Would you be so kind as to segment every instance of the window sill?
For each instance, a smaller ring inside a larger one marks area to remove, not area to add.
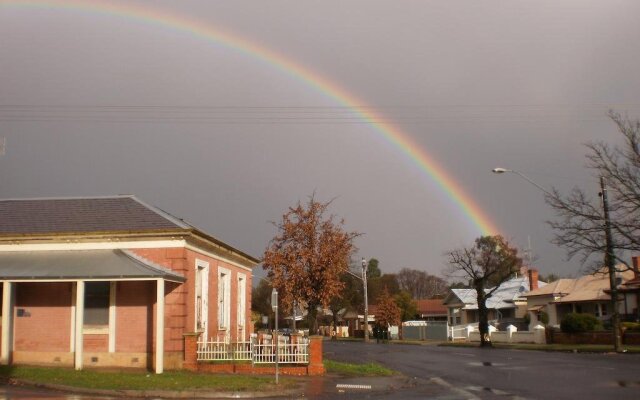
[[[109,333],[109,327],[107,326],[104,327],[100,326],[96,326],[94,327],[84,327],[83,330],[83,334],[90,335],[108,335]]]

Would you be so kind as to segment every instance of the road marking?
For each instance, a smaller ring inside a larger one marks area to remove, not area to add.
[[[441,378],[437,377],[431,377],[429,381],[444,387],[453,392],[464,397],[465,399],[470,400],[479,400],[481,399],[468,391],[454,386],[448,382]]]
[[[371,390],[372,386],[370,385],[366,385],[348,384],[337,384],[336,387],[338,389],[358,389]]]

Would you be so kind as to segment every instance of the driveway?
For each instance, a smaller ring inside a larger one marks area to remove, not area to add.
[[[406,389],[396,393],[398,398],[418,398],[417,392],[434,384],[451,390],[439,393],[431,398],[530,399],[599,399],[640,399],[640,355],[620,354],[582,354],[517,350],[427,346],[324,341],[325,357],[333,360],[358,363],[374,361],[401,372],[419,383],[415,388]]]

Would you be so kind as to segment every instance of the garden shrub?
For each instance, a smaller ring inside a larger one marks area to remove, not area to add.
[[[562,319],[561,324],[561,328],[562,332],[569,333],[577,333],[598,330],[602,329],[602,325],[600,321],[594,316],[590,314],[578,313],[572,313],[565,315]]]
[[[626,330],[631,331],[640,331],[640,323],[636,322],[623,322],[622,325],[622,327],[626,328]]]

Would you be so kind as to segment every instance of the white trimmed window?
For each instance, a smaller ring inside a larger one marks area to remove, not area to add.
[[[228,330],[230,323],[230,295],[231,273],[228,269],[220,267],[218,269],[218,330]]]
[[[196,276],[195,283],[195,311],[196,309],[195,327],[196,331],[203,332],[206,339],[208,330],[208,307],[209,291],[208,293],[209,282],[208,278],[209,272],[209,263],[201,260],[196,260],[195,271]]]
[[[237,291],[238,295],[237,304],[237,322],[239,328],[244,328],[245,324],[246,300],[246,275],[239,273],[238,276],[238,284]]]

